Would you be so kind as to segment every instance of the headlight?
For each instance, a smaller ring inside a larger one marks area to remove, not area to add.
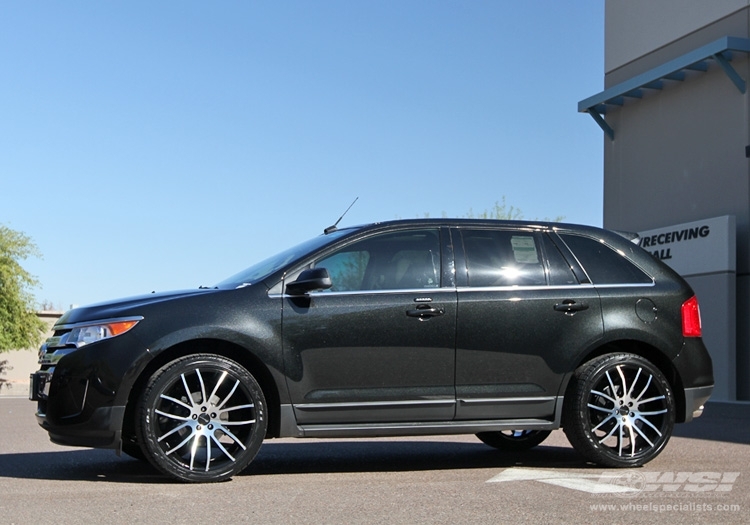
[[[78,347],[120,335],[125,333],[132,329],[143,318],[127,318],[75,326],[69,333],[64,336],[64,343],[68,345],[74,345]]]

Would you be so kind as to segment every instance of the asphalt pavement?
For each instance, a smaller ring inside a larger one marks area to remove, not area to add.
[[[523,453],[498,452],[470,436],[329,440],[267,440],[251,467],[228,482],[209,485],[184,485],[165,478],[144,462],[115,455],[113,451],[62,447],[52,444],[33,419],[34,404],[20,397],[1,397],[0,402],[0,523],[26,524],[105,523],[304,523],[387,523],[495,524],[502,523],[750,523],[750,404],[710,403],[703,416],[690,424],[680,425],[663,453],[641,469],[604,469],[587,463],[571,448],[561,430],[555,432],[539,448]]]

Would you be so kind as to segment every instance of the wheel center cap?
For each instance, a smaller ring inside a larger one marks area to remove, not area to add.
[[[627,406],[621,406],[619,409],[619,414],[622,416],[628,415],[630,411],[629,407]]]
[[[211,420],[208,414],[204,413],[199,415],[197,420],[199,424],[203,425],[207,425]]]

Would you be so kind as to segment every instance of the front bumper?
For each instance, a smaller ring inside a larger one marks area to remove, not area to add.
[[[125,411],[130,390],[138,373],[152,357],[129,333],[124,335],[64,352],[56,361],[42,359],[42,368],[31,376],[29,398],[37,403],[36,417],[39,425],[48,432],[52,442],[62,445],[117,449],[120,445]]]
[[[37,421],[41,427],[47,430],[51,441],[59,445],[99,448],[119,449],[121,441],[121,428],[125,410],[125,406],[115,406],[111,407],[101,407],[92,411],[88,420],[75,424],[69,424],[57,425],[47,418],[46,414],[36,412]]]
[[[85,379],[70,381],[58,381],[55,375],[56,366],[31,374],[29,399],[37,402],[36,417],[38,424],[48,432],[52,442],[62,445],[103,448],[119,448],[125,406],[92,406],[92,398],[101,401],[102,392],[90,396],[91,380]],[[113,393],[109,391],[104,391],[105,397]]]

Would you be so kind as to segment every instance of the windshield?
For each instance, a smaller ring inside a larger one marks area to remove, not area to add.
[[[289,264],[318,249],[352,231],[348,228],[335,231],[331,233],[313,238],[257,263],[234,275],[222,281],[216,285],[218,288],[227,287],[236,287],[245,284],[253,284],[262,280]]]

